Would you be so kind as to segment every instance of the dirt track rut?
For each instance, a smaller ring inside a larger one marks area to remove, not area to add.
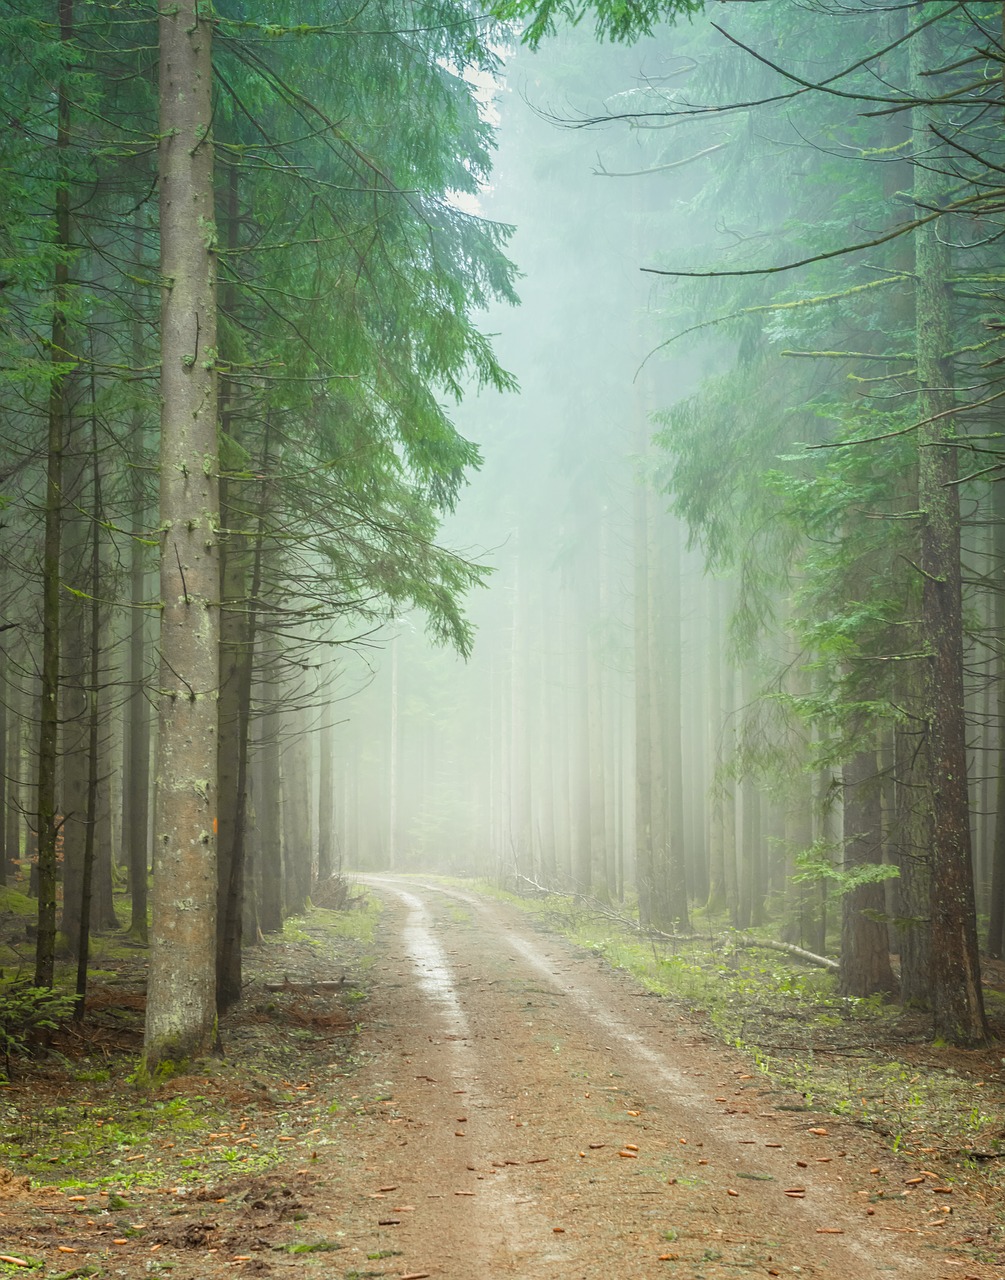
[[[468,892],[386,875],[364,878],[386,904],[381,956],[371,1001],[370,1037],[375,1054],[366,1087],[384,1099],[357,1116],[353,1170],[336,1218],[347,1248],[368,1261],[358,1274],[448,1277],[514,1276],[526,1280],[614,1280],[661,1275],[709,1280],[748,1274],[838,1278],[996,1277],[999,1269],[974,1263],[953,1249],[953,1222],[931,1176],[908,1186],[913,1170],[856,1127],[791,1109],[747,1063],[703,1032],[699,1021],[642,992],[630,979],[552,936],[539,933],[519,911]]]

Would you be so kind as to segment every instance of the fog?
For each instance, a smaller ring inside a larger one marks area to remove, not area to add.
[[[993,782],[1000,774],[1000,598],[994,588],[1003,558],[997,453],[961,477],[939,425],[958,412],[971,432],[994,428],[974,412],[1001,395],[987,350],[994,286],[949,290],[949,267],[987,282],[997,268],[997,231],[979,217],[947,233],[940,203],[979,179],[984,99],[951,120],[918,96],[936,60],[948,75],[969,36],[946,25],[930,48],[891,17],[881,58],[869,12],[789,13],[781,31],[750,7],[731,9],[728,34],[703,17],[629,49],[596,44],[586,29],[510,54],[498,98],[499,154],[482,213],[515,228],[509,249],[522,274],[520,307],[492,312],[484,324],[520,392],[467,397],[456,419],[485,457],[441,533],[445,544],[493,571],[466,604],[477,635],[469,661],[429,646],[419,614],[398,617],[379,646],[343,671],[353,696],[338,729],[336,822],[345,866],[489,876],[514,889],[547,889],[627,902],[645,924],[684,930],[697,910],[742,928],[767,924],[789,941],[822,953],[841,922],[845,989],[860,995],[894,986],[886,950],[902,951],[902,994],[928,992],[928,917],[942,911],[941,880],[975,873],[977,903],[1002,947],[1005,840],[995,849]],[[940,615],[930,583],[952,583],[963,557],[962,614]],[[974,940],[975,914],[965,906],[958,925]],[[913,282],[942,278],[941,294]]]
[[[493,185],[482,197],[482,214],[515,227],[509,252],[521,272],[519,308],[499,308],[485,320],[502,364],[519,379],[519,394],[470,396],[456,414],[461,431],[480,445],[484,460],[444,528],[442,543],[493,569],[485,589],[471,593],[465,606],[477,632],[469,661],[429,644],[419,613],[404,616],[388,629],[386,647],[346,662],[346,683],[367,685],[342,704],[337,739],[336,821],[342,857],[348,866],[488,875],[616,897],[634,880],[637,543],[640,487],[661,463],[649,446],[653,412],[689,391],[710,354],[693,348],[674,359],[656,350],[666,336],[659,283],[639,267],[656,259],[651,212],[669,194],[681,201],[687,186],[671,188],[656,175],[609,177],[653,166],[652,136],[623,126],[575,127],[680,61],[656,42],[633,49],[597,48],[585,31],[564,36],[539,53],[513,52],[496,103],[501,129]],[[702,558],[689,551],[666,498],[650,491],[643,516],[652,542],[652,640],[672,653],[690,727],[683,759],[659,742],[694,804],[678,817],[700,849],[713,734],[704,689],[709,665],[720,661],[708,596],[698,590]]]

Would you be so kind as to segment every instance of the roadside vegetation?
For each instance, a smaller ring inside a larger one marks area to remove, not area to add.
[[[23,957],[24,904],[6,890],[0,922],[0,1012],[11,1060],[0,1090],[0,1169],[5,1177],[58,1188],[98,1225],[119,1214],[125,1241],[174,1216],[187,1223],[185,1207],[211,1199],[222,1220],[241,1211],[249,1195],[277,1210],[265,1235],[275,1249],[323,1252],[327,1242],[313,1238],[298,1179],[328,1146],[337,1160],[351,1158],[355,1118],[382,1105],[381,1097],[360,1095],[357,1068],[367,1057],[366,998],[378,945],[379,901],[344,885],[247,952],[247,982],[243,1000],[220,1021],[221,1054],[148,1090],[134,1082],[143,1036],[145,952],[120,932],[96,938],[85,1017],[74,1022],[70,970],[58,972],[53,1001],[64,999],[60,982],[66,981],[65,1007],[54,1011],[43,1002],[34,1026],[11,1027],[30,998],[17,973]],[[752,944],[758,930],[739,935],[717,919],[695,918],[691,933],[677,937],[643,936],[626,910],[558,894],[522,897],[480,881],[474,887],[517,907],[546,930],[558,933],[605,964],[632,974],[695,1037],[719,1042],[748,1056],[750,1073],[779,1109],[831,1114],[878,1133],[893,1153],[947,1163],[998,1185],[1005,1153],[1005,1076],[1001,1048],[964,1051],[932,1042],[927,1016],[875,998],[839,996],[835,974]],[[996,1034],[1005,1030],[1005,996],[990,986],[986,994]],[[25,1270],[0,1261],[0,1275]]]
[[[151,1088],[139,1088],[135,1075],[143,1038],[146,950],[131,944],[125,932],[95,937],[84,1017],[74,1020],[73,966],[58,967],[53,991],[37,990],[25,979],[24,898],[5,889],[0,920],[0,1040],[6,1057],[0,1057],[0,1166],[16,1177],[114,1200],[158,1189],[182,1195],[224,1178],[246,1179],[282,1169],[332,1138],[318,1132],[322,1121],[360,1104],[348,1084],[360,1051],[359,1032],[380,909],[376,898],[357,892],[320,894],[320,902],[339,899],[338,909],[317,904],[247,951],[248,979],[243,1000],[221,1020],[218,1053],[184,1073]]]
[[[781,1106],[831,1113],[861,1124],[881,1135],[895,1152],[937,1155],[981,1168],[992,1182],[1001,1183],[1005,1148],[1005,995],[1000,984],[1005,974],[988,965],[984,996],[997,1043],[985,1050],[963,1051],[932,1041],[930,1016],[877,997],[858,998],[839,995],[837,974],[749,942],[771,940],[770,929],[732,930],[725,919],[694,913],[693,931],[682,937],[645,935],[632,917],[631,909],[555,894],[528,897],[507,892],[482,881],[479,890],[507,900],[579,947],[590,949],[611,966],[631,973],[648,991],[679,1006],[680,1016],[694,1018],[702,1032],[750,1055],[752,1066],[784,1096]]]

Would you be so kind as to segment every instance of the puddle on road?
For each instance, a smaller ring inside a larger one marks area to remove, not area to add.
[[[402,935],[406,952],[414,967],[419,987],[431,1002],[441,1010],[451,1034],[463,1037],[468,1036],[468,1024],[466,1015],[460,1004],[454,985],[454,981],[445,953],[432,932],[430,915],[424,903],[415,895],[389,885],[410,910]]]
[[[530,942],[509,931],[499,931],[502,942],[549,983],[568,997],[613,1040],[619,1040],[639,1066],[659,1077],[672,1090],[675,1106],[691,1111],[696,1122],[708,1126],[707,1093],[677,1070],[662,1052],[653,1049],[631,1025],[611,1010],[600,1009],[593,994],[564,979],[555,963]],[[380,882],[399,896],[410,909],[403,939],[423,990],[442,1010],[458,1036],[467,1036],[467,1018],[458,1001],[446,956],[432,932],[430,914],[421,899],[386,880]],[[864,1277],[879,1270],[897,1274],[914,1274],[914,1261],[903,1258],[888,1258],[879,1264],[873,1255],[874,1244],[846,1237],[836,1246],[865,1264]],[[438,886],[420,885],[422,889],[461,900],[484,916],[491,915],[477,898]],[[513,1218],[516,1209],[499,1196],[496,1211],[504,1220],[509,1216],[514,1242],[519,1236],[519,1228],[528,1228],[528,1222]],[[709,1132],[728,1139],[733,1125],[720,1119],[709,1127]],[[830,1222],[825,1209],[807,1209],[809,1221]]]

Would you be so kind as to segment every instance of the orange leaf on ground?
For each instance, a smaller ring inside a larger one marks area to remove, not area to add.
[[[639,1149],[637,1145],[631,1143],[627,1143],[623,1145],[625,1150],[634,1151],[638,1151]]]
[[[637,1153],[632,1151],[626,1150],[620,1150],[618,1153],[619,1156],[623,1158],[637,1158]]]
[[[816,1229],[818,1234],[844,1234],[843,1229],[832,1227],[821,1227]]]
[[[733,1197],[739,1197],[739,1192],[734,1189],[729,1188],[731,1189],[727,1189],[727,1195]]]
[[[0,1261],[12,1265],[22,1267],[27,1267],[31,1264],[27,1260],[16,1257],[12,1255],[0,1255]]]
[[[827,1136],[829,1131],[824,1128],[818,1127],[808,1128],[808,1132],[817,1136]]]

